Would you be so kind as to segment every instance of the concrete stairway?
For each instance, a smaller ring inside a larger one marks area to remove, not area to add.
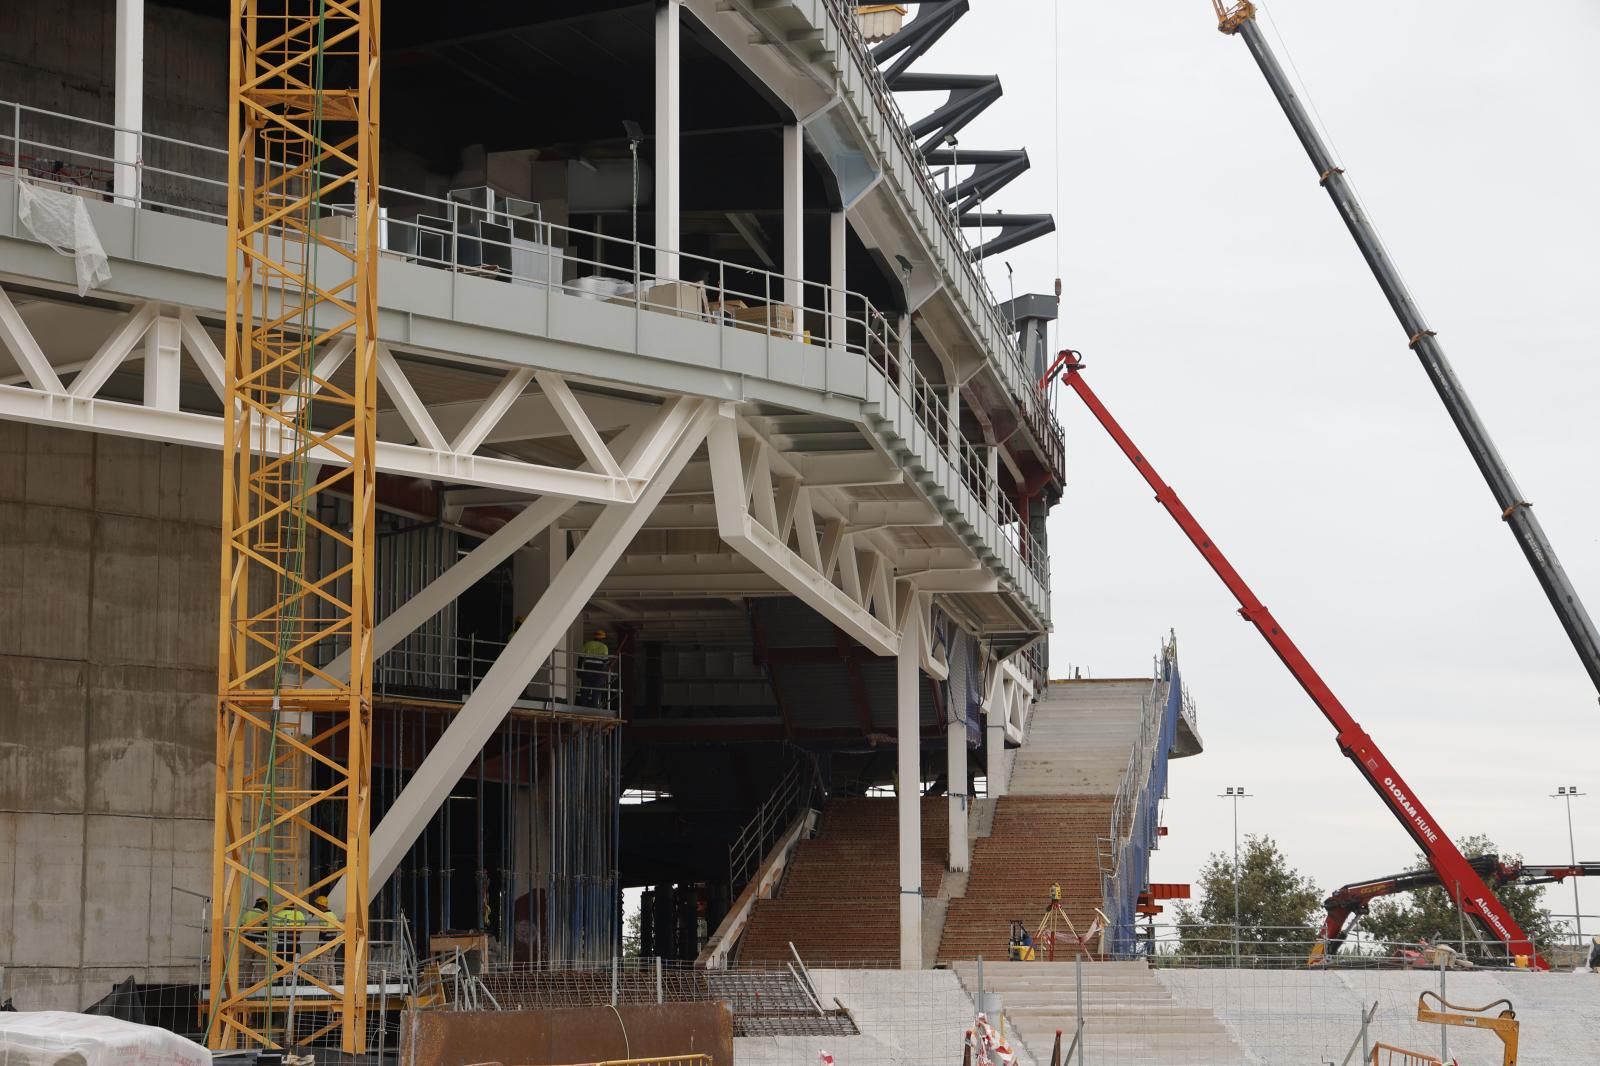
[[[1130,753],[1139,736],[1144,699],[1152,688],[1149,679],[1113,680],[1084,680],[1052,683],[1045,698],[1035,706],[1024,744],[1017,752],[1007,796],[1113,796],[1119,788]]]
[[[1248,1057],[1208,1008],[1180,1006],[1144,962],[1087,962],[1082,965],[1085,1061],[1131,1066],[1171,1066],[1178,1063],[1205,1066],[1244,1063]],[[1041,963],[986,962],[984,966],[984,990],[1000,995],[1009,1033],[1022,1042],[1036,1062],[1048,1061],[1056,1030],[1063,1031],[1063,1052],[1070,1043],[1076,1027],[1078,994],[1074,964],[1069,962]],[[953,966],[966,989],[976,993],[976,963],[963,961]]]
[[[1011,920],[1021,920],[1032,933],[1046,909],[1050,884],[1062,884],[1064,911],[1079,932],[1086,932],[1096,907],[1101,904],[1101,887],[1096,858],[1096,838],[1107,833],[1111,801],[1104,797],[1007,797],[997,801],[992,833],[975,841],[971,873],[964,896],[949,901],[938,957],[940,961],[977,958],[1005,959]],[[1065,943],[1058,948],[1057,957],[1068,957]]]
[[[784,965],[792,959],[788,945],[792,941],[808,966],[835,963],[895,964],[899,958],[899,897],[896,801],[892,799],[834,798],[827,803],[816,837],[799,842],[776,898],[757,900],[735,956],[740,965]],[[922,800],[922,872],[924,896],[938,895],[945,863],[948,833],[948,800],[940,797]]]
[[[1111,805],[1138,737],[1148,679],[1055,682],[1034,708],[1024,742],[1015,759],[1007,793],[996,801],[992,831],[975,841],[971,874],[963,897],[949,901],[937,958],[942,962],[972,958],[1005,959],[1010,921],[1019,920],[1034,932],[1046,908],[1051,883],[1062,884],[1063,909],[1077,931],[1085,933],[1102,899],[1097,842],[1109,832]],[[1055,957],[1070,957],[1062,944]]]

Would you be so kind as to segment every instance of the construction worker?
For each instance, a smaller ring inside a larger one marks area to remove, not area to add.
[[[247,986],[259,980],[264,971],[264,960],[261,952],[249,947],[244,947],[237,953],[240,965],[239,978],[242,986]],[[247,928],[253,923],[259,923],[264,927],[267,919],[267,900],[263,897],[257,897],[250,908],[243,913],[240,924]],[[253,944],[265,947],[267,934],[263,928],[245,933],[245,937]]]
[[[1587,963],[1589,968],[1592,972],[1600,973],[1600,935],[1597,935],[1592,938],[1592,945],[1588,955]]]
[[[291,903],[286,901],[271,914],[270,926],[278,932],[278,954],[280,958],[294,959],[299,953],[299,943],[300,935],[307,923],[308,917],[305,912]]]
[[[319,895],[313,900],[318,925],[323,926],[318,939],[324,941],[333,940],[337,934],[335,919],[330,907],[329,900],[326,895]]]
[[[579,661],[579,692],[577,701],[580,705],[601,708],[607,707],[606,694],[610,652],[606,640],[606,631],[597,628],[582,646]]]

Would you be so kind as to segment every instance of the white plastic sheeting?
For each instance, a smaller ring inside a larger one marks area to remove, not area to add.
[[[82,197],[62,190],[23,181],[18,183],[20,220],[31,235],[60,254],[74,258],[79,296],[111,279],[107,258]]]
[[[210,1066],[211,1054],[198,1044],[166,1030],[102,1016],[56,1011],[0,1013],[0,1066]]]

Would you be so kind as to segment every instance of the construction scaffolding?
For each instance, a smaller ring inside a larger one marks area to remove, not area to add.
[[[208,1041],[215,1048],[283,1045],[297,998],[327,1020],[307,1040],[339,1032],[345,1052],[362,1052],[365,1044],[371,707],[372,541],[374,523],[378,114],[377,7],[375,0],[289,0],[266,9],[253,0],[233,0],[230,68],[227,316],[216,799]],[[355,500],[348,525],[321,522],[316,499],[330,489]],[[308,859],[313,840],[335,856],[312,879]],[[348,649],[347,669],[327,668],[330,648]],[[342,907],[318,902],[342,884]]]

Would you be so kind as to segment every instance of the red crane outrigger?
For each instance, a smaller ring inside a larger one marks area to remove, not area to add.
[[[1426,855],[1441,884],[1462,911],[1473,918],[1485,933],[1505,944],[1512,961],[1548,970],[1529,938],[1373,740],[1356,721],[1170,487],[1166,484],[1082,377],[1083,362],[1077,351],[1062,351],[1041,385],[1063,369],[1062,379],[1079,397],[1155,492],[1157,498],[1241,605],[1239,611],[1258,631],[1337,732],[1336,742]]]

